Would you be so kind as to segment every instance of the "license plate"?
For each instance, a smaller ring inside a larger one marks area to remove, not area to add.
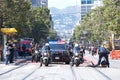
[[[55,57],[55,59],[61,59],[59,57]]]

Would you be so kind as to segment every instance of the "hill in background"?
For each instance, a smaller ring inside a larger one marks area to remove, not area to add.
[[[51,13],[54,24],[54,28],[60,36],[68,37],[72,35],[71,31],[75,28],[76,24],[80,21],[80,7],[76,6],[69,6],[69,7],[62,9],[58,9],[54,7],[51,7],[50,9],[50,13]]]

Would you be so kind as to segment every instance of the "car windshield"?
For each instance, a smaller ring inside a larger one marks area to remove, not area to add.
[[[66,50],[65,44],[50,44],[50,49],[53,50]]]

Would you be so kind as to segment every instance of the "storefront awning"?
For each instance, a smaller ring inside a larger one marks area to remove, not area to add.
[[[1,32],[8,34],[9,33],[16,33],[18,31],[14,28],[1,28]]]

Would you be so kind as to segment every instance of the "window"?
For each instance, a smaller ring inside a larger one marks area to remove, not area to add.
[[[81,3],[82,4],[86,4],[86,0],[82,0]]]
[[[81,12],[81,15],[85,15],[87,13],[85,12]]]
[[[93,4],[94,2],[94,0],[81,0],[81,4]]]
[[[81,6],[81,9],[86,9],[86,6]]]
[[[86,11],[86,9],[81,9],[81,11]]]
[[[91,0],[87,0],[87,4],[92,4]]]
[[[92,0],[87,0],[87,4],[93,4],[94,1]]]
[[[92,6],[87,6],[87,9],[91,9]]]

